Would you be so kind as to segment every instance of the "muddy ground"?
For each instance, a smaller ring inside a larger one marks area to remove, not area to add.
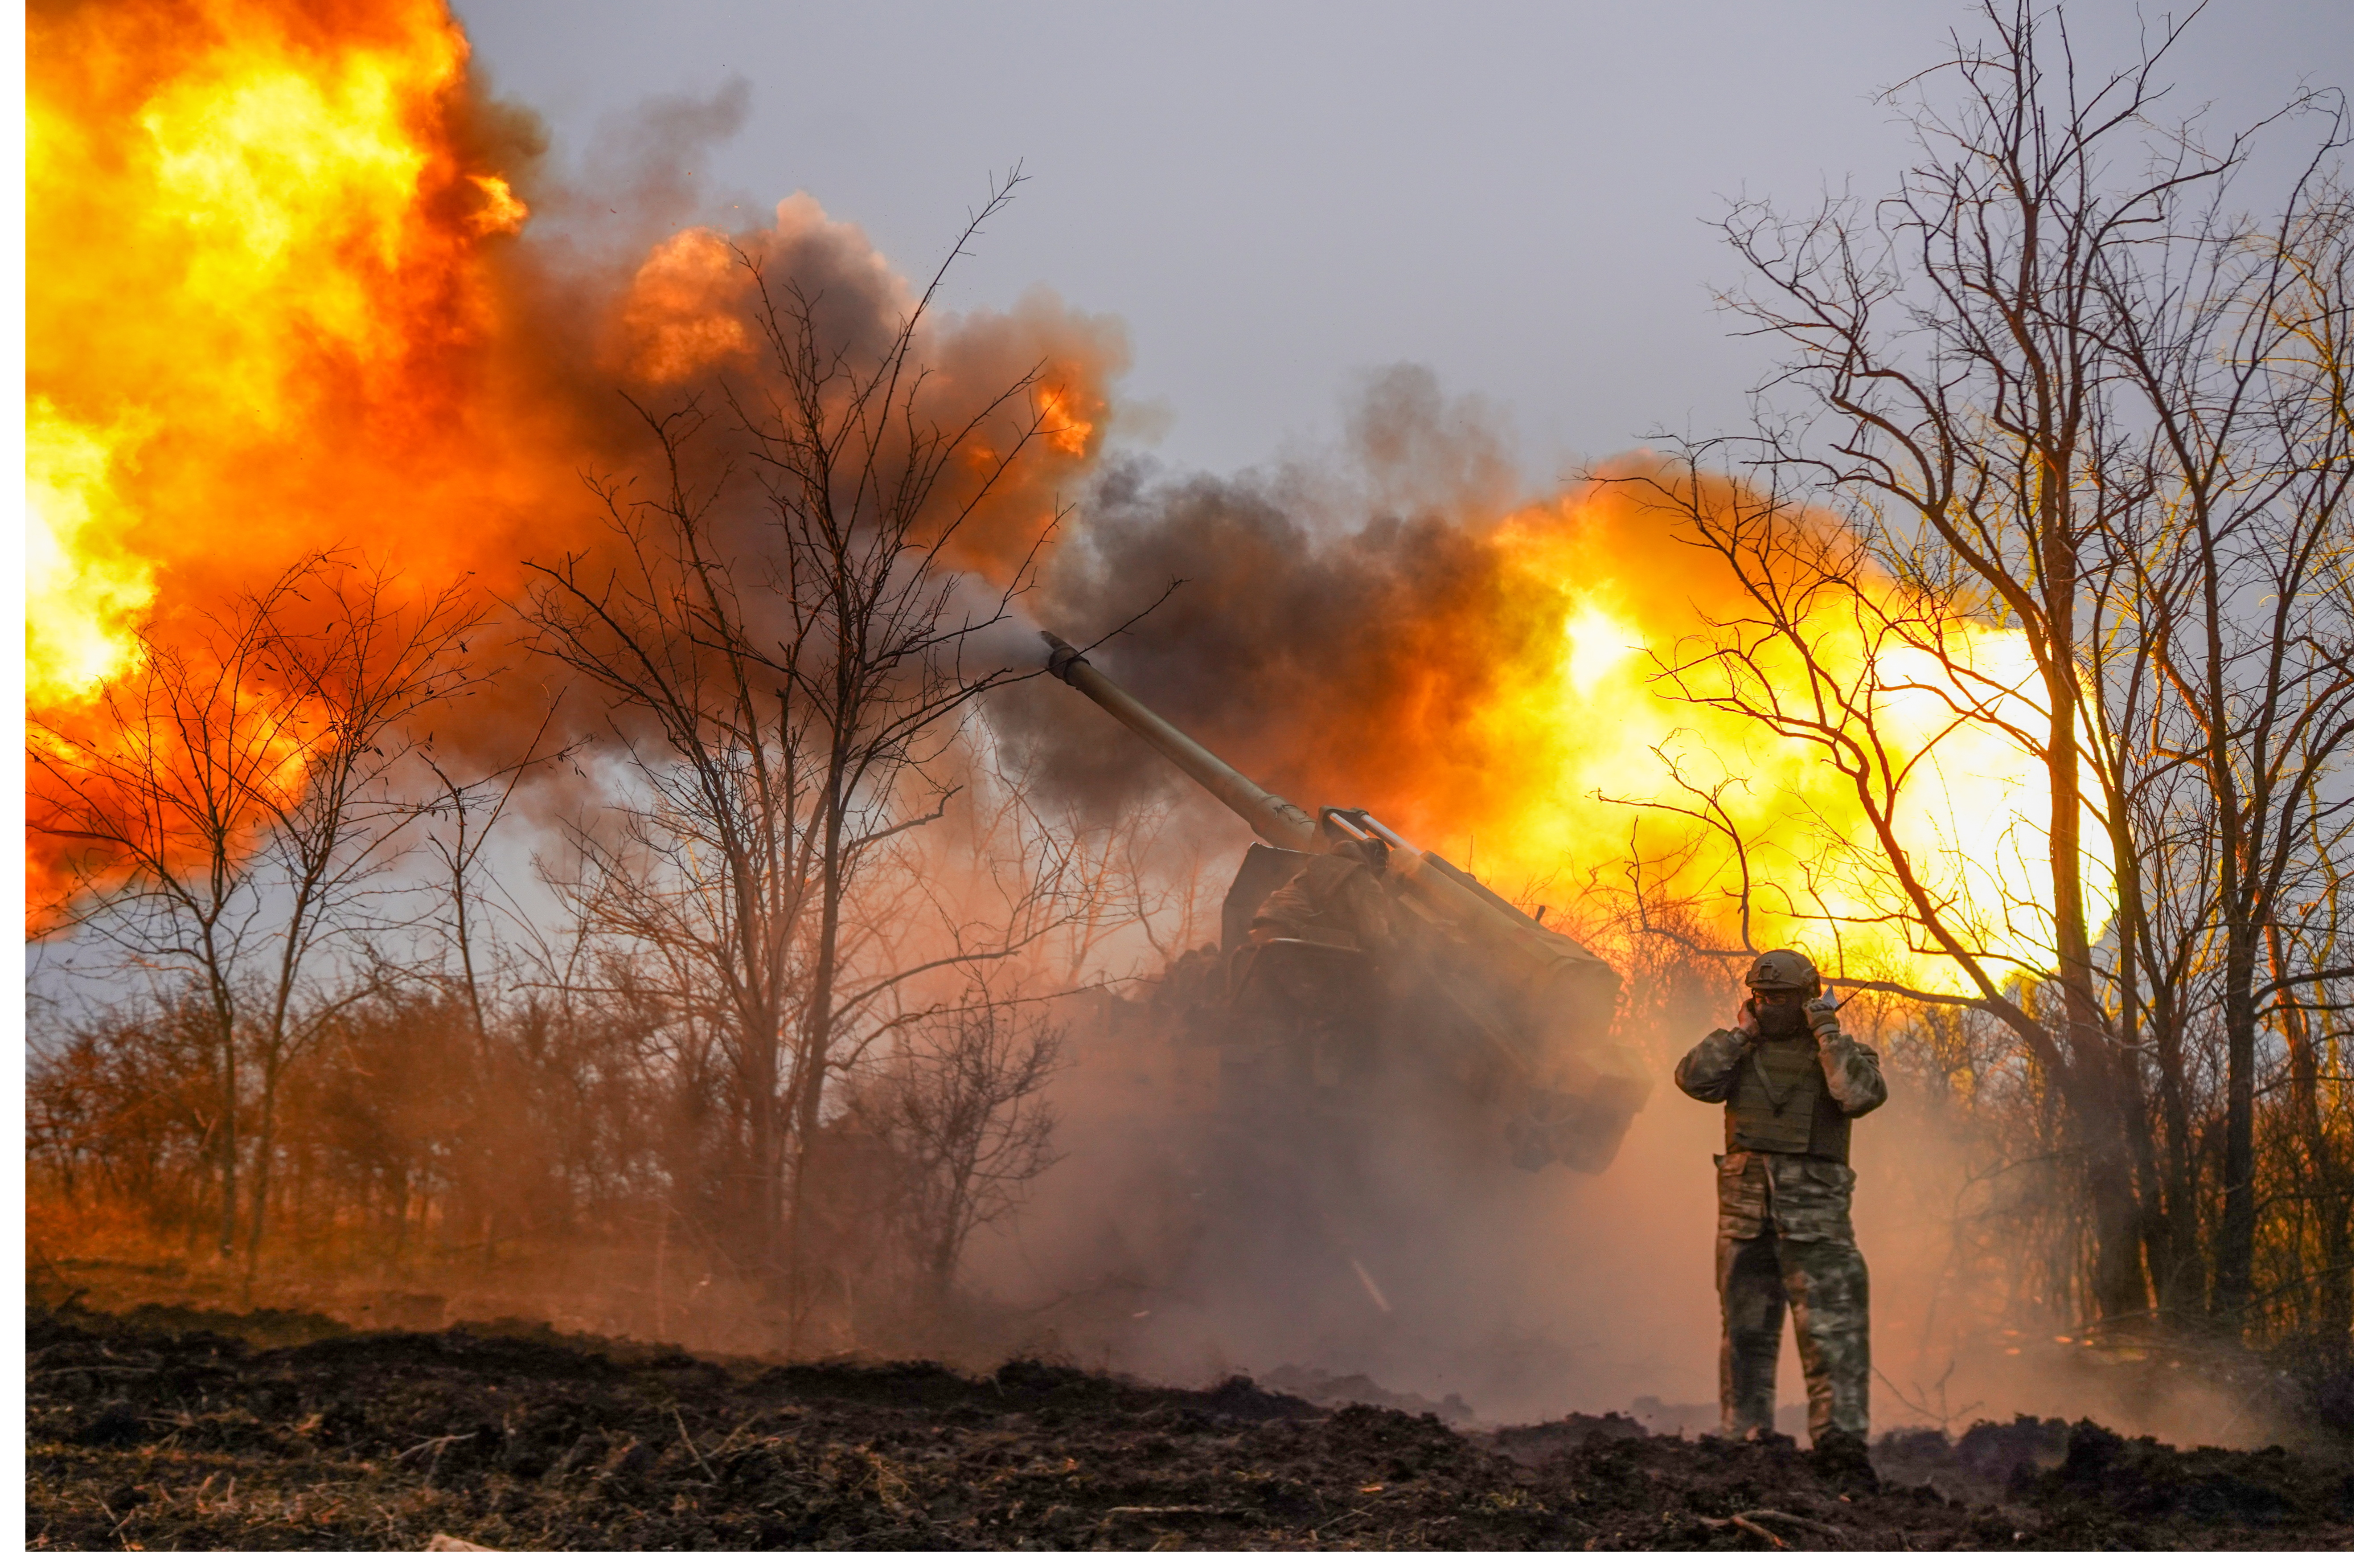
[[[2349,1546],[2352,1478],[2345,1452],[2183,1450],[2058,1421],[1978,1425],[1959,1437],[1897,1436],[1878,1450],[1882,1491],[1846,1493],[1815,1475],[1806,1450],[1654,1436],[1618,1414],[1478,1433],[1376,1404],[1326,1408],[1238,1379],[1204,1391],[1177,1390],[1025,1361],[977,1378],[928,1364],[766,1366],[497,1327],[362,1334],[306,1316],[226,1316],[151,1306],[126,1316],[35,1309],[28,1315],[28,1539],[33,1547],[424,1547],[441,1534],[492,1547],[1002,1546],[2146,1547]]]

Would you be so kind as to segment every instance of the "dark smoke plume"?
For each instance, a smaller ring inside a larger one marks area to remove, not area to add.
[[[1301,801],[1362,802],[1408,785],[1414,754],[1495,685],[1501,665],[1523,660],[1529,642],[1561,628],[1568,602],[1553,589],[1513,576],[1490,542],[1491,529],[1512,511],[1516,483],[1499,426],[1473,402],[1448,402],[1428,370],[1405,364],[1376,373],[1356,398],[1342,448],[1265,470],[1166,477],[1147,458],[1113,462],[1081,503],[1036,596],[1042,623],[1080,646],[1102,639],[1097,661],[1122,684],[1260,782]],[[1162,778],[1160,759],[1055,682],[1037,682],[1001,699],[992,714],[1003,744],[1063,749],[1038,778],[1052,794],[1104,811],[1148,793]]]

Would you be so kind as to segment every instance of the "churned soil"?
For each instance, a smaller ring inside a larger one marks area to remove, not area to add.
[[[764,1365],[483,1325],[435,1333],[352,1333],[314,1317],[200,1314],[151,1307],[125,1316],[34,1311],[28,1320],[28,1538],[33,1547],[425,1547],[441,1535],[491,1547],[1037,1546],[2140,1547],[2348,1546],[2352,1485],[2345,1456],[2180,1449],[2054,1420],[1977,1425],[1954,1443],[1937,1435],[1899,1436],[1878,1449],[1882,1491],[1842,1490],[1792,1447],[1656,1437],[1617,1415],[1475,1433],[1375,1404],[1326,1408],[1238,1379],[1194,1392],[1021,1360],[978,1378],[926,1363]]]

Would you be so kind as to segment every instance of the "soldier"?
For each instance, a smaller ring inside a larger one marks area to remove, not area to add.
[[[1717,1272],[1722,1318],[1720,1384],[1723,1432],[1734,1438],[1773,1432],[1776,1369],[1784,1311],[1791,1305],[1803,1371],[1812,1445],[1822,1469],[1849,1482],[1874,1485],[1867,1452],[1869,1361],[1868,1276],[1849,1217],[1854,1174],[1849,1164],[1850,1121],[1877,1109],[1887,1097],[1875,1050],[1844,1036],[1813,962],[1790,949],[1759,954],[1745,979],[1750,991],[1734,1027],[1713,1031],[1682,1059],[1674,1074],[1679,1087],[1694,1099],[1725,1105],[1726,1152],[1718,1158],[1719,1212]]]

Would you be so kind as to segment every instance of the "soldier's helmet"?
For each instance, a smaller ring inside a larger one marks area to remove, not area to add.
[[[1746,986],[1754,991],[1801,991],[1807,995],[1815,995],[1820,984],[1820,974],[1814,963],[1803,954],[1789,949],[1778,949],[1764,952],[1755,959],[1745,977]]]

